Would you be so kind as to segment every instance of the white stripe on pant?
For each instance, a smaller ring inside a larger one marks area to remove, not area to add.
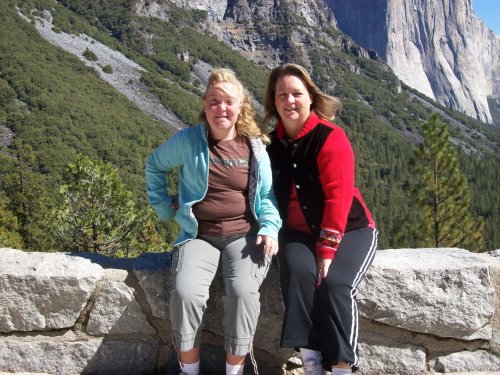
[[[326,368],[340,361],[350,363],[354,369],[358,367],[358,312],[355,298],[358,286],[372,262],[375,255],[377,243],[377,230],[373,228],[362,228],[345,233],[327,275],[318,289],[315,285],[316,278],[315,239],[308,234],[291,230],[283,230],[280,236],[280,250],[278,254],[280,269],[281,286],[285,308],[281,342],[281,346],[287,348],[304,348],[320,351]]]

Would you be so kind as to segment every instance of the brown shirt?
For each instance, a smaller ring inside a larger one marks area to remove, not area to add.
[[[210,160],[209,171],[208,188],[205,198],[200,202],[193,206],[193,212],[199,224],[198,233],[207,236],[231,236],[249,232],[255,224],[249,205],[248,196],[248,186],[250,155],[251,151],[248,143],[245,138],[238,137],[232,140],[222,141],[216,141],[209,138],[209,156]]]

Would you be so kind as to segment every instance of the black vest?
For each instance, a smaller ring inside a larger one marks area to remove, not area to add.
[[[314,237],[319,235],[324,209],[325,197],[319,177],[319,171],[317,161],[317,156],[329,135],[334,129],[326,125],[319,123],[315,128],[303,137],[296,140],[288,141],[284,139],[278,139],[275,130],[271,135],[272,142],[267,149],[271,162],[274,189],[278,203],[278,207],[281,217],[285,221],[287,217],[288,205],[291,184],[294,180],[297,194],[304,217]],[[353,199],[345,232],[367,226],[368,220],[361,204],[357,199]]]

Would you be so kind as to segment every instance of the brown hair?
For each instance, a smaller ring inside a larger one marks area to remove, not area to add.
[[[218,82],[228,82],[234,84],[238,87],[239,95],[238,99],[241,101],[241,109],[235,127],[237,134],[249,138],[261,138],[264,143],[269,143],[269,139],[267,135],[263,133],[256,119],[256,112],[251,102],[252,98],[249,92],[236,77],[235,73],[232,70],[224,68],[213,69],[208,80],[207,87],[201,99],[205,100],[210,86]],[[208,125],[205,113],[202,111],[199,116],[199,120]]]
[[[267,87],[264,102],[265,114],[264,123],[268,123],[271,119],[279,117],[275,104],[275,99],[276,87],[278,79],[284,76],[289,75],[297,77],[302,81],[312,98],[311,110],[314,110],[319,117],[330,122],[341,109],[342,105],[340,99],[323,93],[320,90],[312,80],[306,69],[297,64],[287,63],[273,69],[268,79]]]

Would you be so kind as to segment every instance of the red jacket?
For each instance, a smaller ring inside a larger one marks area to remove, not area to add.
[[[286,227],[309,233],[317,237],[316,255],[321,258],[333,258],[345,232],[364,227],[375,227],[375,223],[358,190],[354,185],[354,156],[352,147],[343,129],[338,126],[319,118],[313,111],[296,138],[287,140],[281,120],[272,135],[272,143],[268,148],[272,166],[275,189],[281,214]]]

